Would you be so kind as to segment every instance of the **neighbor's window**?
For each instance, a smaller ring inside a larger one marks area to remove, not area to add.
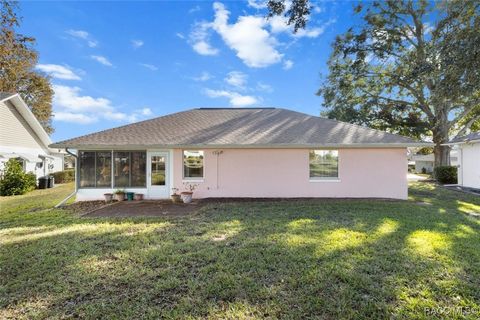
[[[88,187],[92,188],[97,187],[111,187],[111,151],[79,151],[79,187]]]
[[[203,178],[204,174],[204,151],[191,151],[183,150],[183,177],[190,179],[199,179]]]
[[[338,179],[338,150],[310,150],[309,156],[310,178],[313,179]]]
[[[146,187],[146,152],[125,152],[114,152],[114,187]]]

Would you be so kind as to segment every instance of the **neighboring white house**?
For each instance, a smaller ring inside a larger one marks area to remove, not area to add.
[[[434,153],[430,154],[422,155],[418,154],[410,153],[408,157],[409,161],[409,166],[414,166],[417,173],[422,173],[424,168],[426,173],[433,173],[434,165]],[[459,166],[458,151],[458,147],[454,146],[450,151],[450,165],[455,166]]]
[[[432,154],[423,155],[415,154],[414,154],[409,157],[410,158],[409,160],[415,164],[415,172],[420,173],[431,173],[433,172],[434,164],[434,155]]]
[[[446,145],[453,145],[458,151],[458,184],[465,187],[476,188],[480,189],[480,132],[475,132],[463,137],[453,139]]]
[[[63,170],[63,150],[49,148],[48,145],[52,143],[48,135],[21,97],[18,94],[0,93],[0,174],[4,168],[5,162],[12,158],[16,158],[23,163],[24,171],[34,173],[39,177],[55,172]]]

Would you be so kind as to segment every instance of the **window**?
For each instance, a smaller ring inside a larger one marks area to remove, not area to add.
[[[146,187],[146,152],[131,152],[131,187]]]
[[[146,152],[125,152],[114,152],[114,187],[146,187]]]
[[[106,184],[110,187],[111,176],[104,177],[101,173],[104,166],[99,162],[106,161],[110,162],[112,156],[111,152],[100,152],[104,155],[100,156],[101,159],[98,163],[98,171],[97,168],[97,152],[93,151],[80,151],[78,156],[79,168],[79,184],[80,188],[94,188],[97,186],[97,182],[100,181],[100,185]],[[108,156],[108,160],[104,159]]]
[[[78,156],[79,168],[79,188],[112,188],[112,174],[114,187],[146,187],[146,152],[113,152],[113,160],[112,157],[112,151],[80,151]],[[113,161],[113,173],[112,170],[112,159]]]
[[[109,151],[101,152],[96,152],[96,187],[111,187],[111,152]]]
[[[204,174],[204,151],[188,151],[184,150],[183,153],[183,177],[187,179],[199,179],[203,178]]]
[[[338,179],[338,150],[311,150],[309,154],[310,179]]]

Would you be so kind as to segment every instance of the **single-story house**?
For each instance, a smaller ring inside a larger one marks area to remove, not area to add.
[[[5,163],[11,158],[16,158],[22,163],[25,172],[31,172],[35,173],[37,177],[45,176],[51,173],[63,170],[63,151],[48,147],[52,142],[50,138],[24,101],[18,94],[4,93],[0,93],[0,174],[4,167]]]
[[[51,147],[77,150],[77,200],[101,199],[105,193],[120,189],[141,193],[148,199],[168,198],[174,188],[185,190],[190,185],[197,185],[194,198],[221,197],[301,197],[384,198],[407,199],[407,147],[431,146],[430,143],[418,142],[406,137],[284,109],[276,108],[199,108],[172,114],[55,143]]]
[[[412,153],[408,156],[409,160],[409,166],[413,167],[417,173],[422,173],[424,168],[426,173],[433,173],[435,165],[434,153],[424,155]],[[450,165],[454,166],[458,166],[458,151],[456,147],[453,147],[449,152],[449,157]]]
[[[453,145],[457,149],[458,165],[458,185],[466,187],[480,189],[480,132],[473,132],[471,134],[451,140],[447,145]]]
[[[423,173],[424,170],[425,172],[426,173],[431,173],[433,172],[434,164],[434,155],[432,154],[420,155],[422,154],[412,154],[410,157],[410,161],[414,162],[415,168],[415,172],[419,173]]]

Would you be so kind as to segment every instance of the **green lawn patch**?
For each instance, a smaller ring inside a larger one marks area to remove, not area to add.
[[[307,200],[264,202],[213,203],[206,206],[196,215],[178,218],[82,218],[71,211],[50,208],[71,192],[71,184],[47,190],[38,190],[23,196],[0,198],[0,318],[30,319],[35,318],[183,318],[242,319],[275,318],[299,319],[312,318],[430,318],[426,308],[451,308],[461,312],[441,315],[437,318],[479,318],[480,311],[480,219],[470,216],[469,212],[480,212],[480,197],[447,190],[427,183],[411,184],[409,201],[355,200]]]

